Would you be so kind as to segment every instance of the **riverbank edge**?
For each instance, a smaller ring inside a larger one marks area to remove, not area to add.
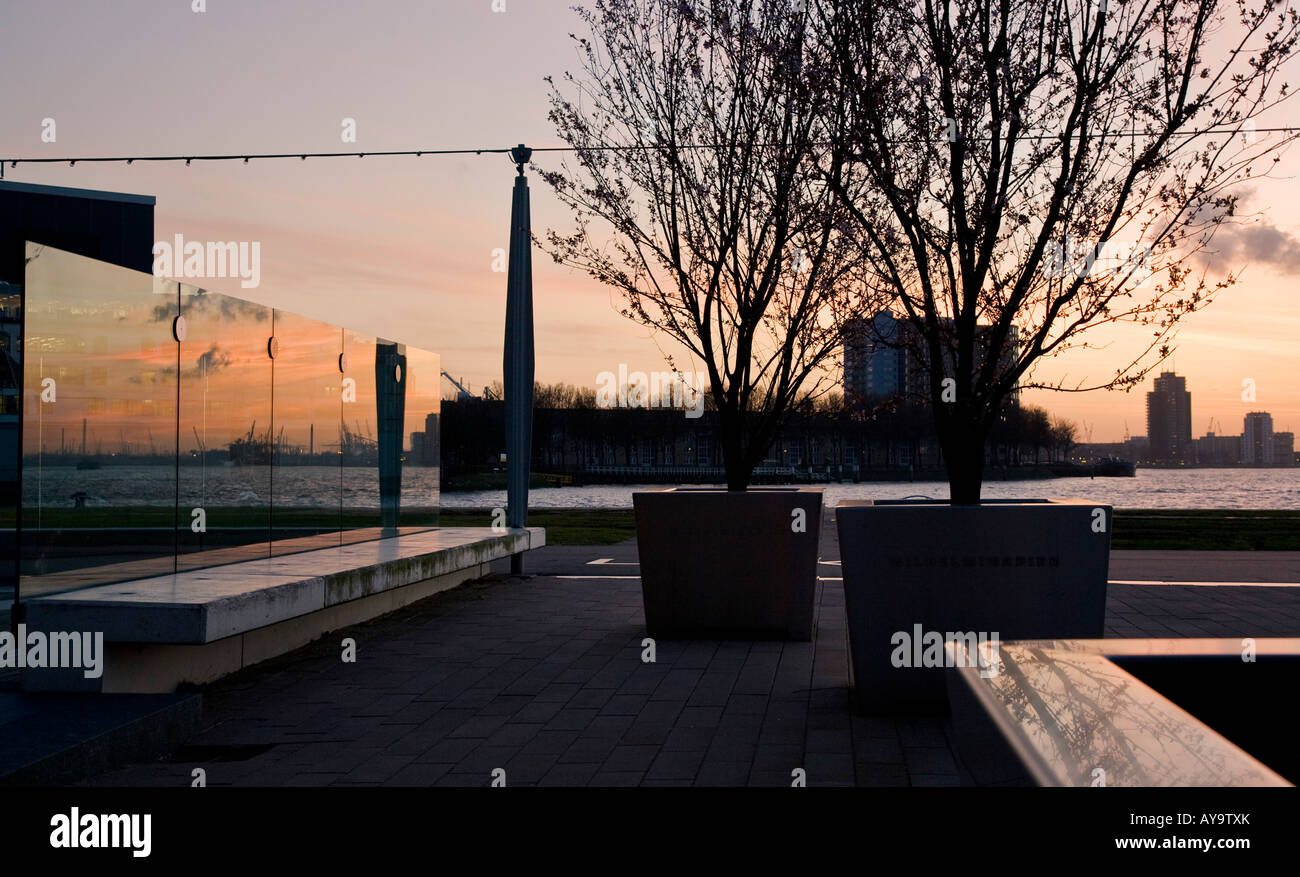
[[[1300,510],[1241,510],[1115,509],[1112,549],[1133,550],[1300,551]],[[631,508],[600,508],[558,509],[541,508],[529,510],[529,524],[546,528],[549,545],[611,545],[636,536],[635,517]],[[490,508],[444,507],[440,510],[440,525],[445,526],[490,526],[495,512]]]

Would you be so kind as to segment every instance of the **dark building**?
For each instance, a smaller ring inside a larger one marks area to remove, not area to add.
[[[843,390],[847,400],[897,398],[924,404],[930,399],[929,379],[923,354],[924,343],[910,322],[887,312],[879,312],[869,320],[853,319],[845,323]],[[1018,354],[1018,328],[1013,326],[1007,344],[1001,354],[1003,368],[1012,367]],[[975,369],[982,368],[987,353],[989,326],[979,325],[976,333],[977,353]],[[1018,402],[1018,393],[1013,392],[1011,399],[1013,404]],[[942,324],[951,329],[952,320],[944,320]]]
[[[439,413],[428,413],[425,420],[425,428],[421,435],[422,442],[421,447],[421,464],[428,466],[439,466],[441,461]]]
[[[1220,435],[1210,430],[1206,435],[1196,439],[1196,459],[1198,464],[1204,466],[1230,466],[1237,465],[1240,461],[1241,447],[1241,437]]]
[[[0,281],[21,285],[23,281],[26,241],[45,244],[73,253],[139,271],[151,272],[153,262],[155,197],[149,196],[0,181]]]
[[[59,249],[139,271],[151,271],[153,258],[155,197],[0,181],[0,509],[11,516],[17,513],[21,444],[22,345],[22,288],[24,281],[27,242],[50,245]],[[0,588],[13,580],[9,564],[0,564]],[[6,554],[17,551],[12,537],[6,534],[0,546]]]
[[[870,321],[855,319],[846,323],[843,386],[846,399],[871,398],[889,398],[903,395],[908,391],[907,380],[909,356],[907,350],[900,345],[901,327],[906,324],[883,312],[874,316]]]
[[[1241,460],[1243,464],[1255,466],[1271,466],[1275,464],[1273,420],[1270,413],[1264,412],[1249,412],[1244,418],[1241,442]]]
[[[1296,465],[1294,437],[1294,433],[1287,431],[1282,432],[1275,432],[1273,436],[1274,465],[1281,467],[1291,467]]]
[[[16,501],[20,436],[22,301],[27,241],[34,242],[139,271],[151,271],[153,258],[155,197],[0,181],[0,504],[11,505]]]
[[[1147,430],[1150,460],[1157,462],[1180,463],[1192,462],[1193,454],[1193,438],[1191,422],[1191,394],[1186,388],[1186,379],[1171,372],[1163,372],[1154,381],[1154,389],[1147,394]]]

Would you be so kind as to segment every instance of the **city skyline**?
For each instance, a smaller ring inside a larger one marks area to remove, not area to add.
[[[1209,467],[1257,466],[1264,467],[1290,467],[1296,465],[1294,432],[1289,429],[1276,429],[1271,411],[1251,410],[1241,415],[1241,433],[1231,434],[1232,422],[1211,417],[1203,430],[1198,430],[1193,419],[1193,396],[1186,378],[1171,371],[1163,371],[1153,381],[1147,394],[1147,434],[1127,434],[1122,441],[1081,442],[1083,453],[1088,456],[1118,456],[1143,464]]]
[[[395,4],[387,16],[313,15],[304,3],[265,8],[217,7],[196,15],[185,3],[164,12],[142,2],[73,10],[17,2],[10,17],[29,37],[14,48],[13,63],[33,73],[29,83],[0,97],[9,124],[0,136],[0,154],[23,157],[299,150],[326,151],[557,145],[546,115],[546,77],[576,67],[568,34],[577,24],[562,0],[492,11],[491,4]],[[261,298],[275,306],[441,351],[446,368],[477,392],[500,376],[506,274],[499,269],[507,242],[511,166],[503,155],[465,156],[137,165],[22,165],[5,168],[6,180],[157,195],[156,238],[261,242]],[[1243,190],[1242,226],[1229,226],[1216,240],[1220,264],[1248,265],[1241,283],[1185,322],[1174,358],[1155,370],[1174,369],[1198,387],[1199,418],[1235,421],[1251,408],[1267,408],[1280,429],[1300,427],[1300,389],[1293,376],[1300,317],[1292,303],[1300,223],[1300,161],[1293,150],[1274,169],[1276,180]],[[620,315],[620,302],[607,288],[536,253],[537,380],[588,386],[621,362],[644,372],[663,369],[663,354],[681,352]],[[1075,422],[1094,441],[1117,439],[1143,422],[1142,394],[1024,392],[1022,399]],[[1042,363],[1037,376],[1071,385],[1101,381],[1144,344],[1146,329],[1117,325],[1089,336],[1098,349],[1078,349]],[[536,173],[530,172],[535,232],[568,228],[571,219]],[[461,38],[434,56],[422,49],[420,32],[455,32]],[[181,125],[157,125],[157,107],[186,107]],[[74,55],[100,72],[92,83],[72,73]],[[203,77],[159,76],[160,69],[208,70]],[[41,140],[46,118],[58,123],[54,143]],[[238,279],[205,284],[238,296]],[[539,169],[555,169],[558,155],[536,154]],[[309,67],[320,74],[302,85],[292,72]],[[1245,380],[1253,382],[1256,402],[1241,401]],[[354,121],[355,143],[340,139],[348,119]],[[364,65],[374,76],[353,77],[351,66]]]

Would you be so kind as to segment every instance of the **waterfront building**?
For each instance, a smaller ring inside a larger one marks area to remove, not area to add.
[[[847,321],[844,333],[844,367],[842,384],[846,400],[877,399],[898,399],[927,405],[930,398],[929,374],[926,364],[928,357],[924,340],[909,321],[882,311],[867,320],[859,318]],[[1018,352],[1018,327],[1012,326],[1009,338],[1001,353],[1001,367],[1006,370],[1014,366]],[[976,370],[982,368],[988,351],[990,326],[980,325],[977,329]],[[948,332],[952,331],[953,321],[945,318],[940,325]],[[1018,405],[1018,391],[1013,391],[1010,401]]]
[[[1274,456],[1274,465],[1284,467],[1292,467],[1296,465],[1294,440],[1294,432],[1274,432],[1273,452]]]
[[[1272,416],[1267,412],[1250,412],[1244,417],[1243,433],[1241,437],[1241,460],[1243,464],[1255,466],[1270,466],[1274,464],[1274,437]]]
[[[1147,433],[1149,444],[1149,454],[1152,461],[1170,463],[1192,463],[1193,441],[1191,421],[1191,396],[1186,386],[1186,379],[1169,371],[1161,373],[1155,380],[1153,390],[1147,394]]]
[[[1203,466],[1230,466],[1239,464],[1241,453],[1241,437],[1219,435],[1212,431],[1196,440],[1196,462]]]

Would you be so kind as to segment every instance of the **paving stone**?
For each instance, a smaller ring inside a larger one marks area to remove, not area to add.
[[[664,750],[706,751],[712,743],[715,735],[715,729],[708,727],[683,727],[679,725],[670,732],[663,746]]]
[[[853,785],[855,778],[855,762],[851,752],[837,753],[820,753],[810,752],[805,754],[802,765],[806,772],[806,781],[809,786]]]
[[[585,709],[571,709],[566,706],[543,726],[545,730],[570,730],[583,731],[597,716],[598,712],[595,708]]]
[[[597,764],[557,764],[545,775],[539,785],[544,786],[585,786],[589,784],[597,772]]]
[[[707,756],[696,775],[696,785],[711,787],[739,787],[747,785],[750,772],[750,766],[748,762],[735,761],[712,761]]]
[[[542,725],[535,723],[524,723],[506,722],[484,740],[487,745],[501,745],[522,746],[532,741],[542,729]]]
[[[853,713],[842,582],[824,579],[818,584],[815,642],[661,641],[654,665],[640,661],[644,632],[640,586],[635,579],[563,579],[558,575],[591,575],[587,561],[600,556],[635,561],[635,543],[594,548],[554,546],[534,554],[535,575],[470,583],[347,631],[364,645],[365,662],[341,666],[334,646],[321,640],[205,688],[205,727],[190,743],[209,745],[279,744],[252,760],[207,765],[211,785],[489,785],[491,768],[506,767],[509,785],[744,785],[790,787],[794,768],[805,769],[810,787],[856,782],[860,786],[950,785],[968,778],[952,752],[951,730],[941,717],[871,717]],[[1300,589],[1279,588],[1110,585],[1105,628],[1109,636],[1300,636]],[[185,785],[191,765],[163,762],[132,765],[87,780],[88,785]],[[1199,555],[1182,563],[1198,571],[1234,560]],[[834,526],[823,527],[823,558],[837,557]]]
[[[957,771],[956,763],[950,750],[946,747],[906,747],[904,751],[905,761],[910,774],[949,774],[956,775]]]
[[[694,778],[704,759],[704,750],[673,750],[666,748],[661,750],[645,775],[647,780],[689,780]]]
[[[446,763],[425,763],[413,762],[401,767],[388,778],[384,785],[393,786],[410,786],[419,787],[432,786],[443,776],[450,771],[453,765]]]
[[[476,738],[463,737],[452,739],[442,739],[432,744],[416,757],[416,762],[458,763],[483,742]]]
[[[558,758],[558,763],[562,764],[573,763],[596,764],[604,764],[615,748],[619,745],[616,739],[583,736],[576,741]]]
[[[642,694],[635,694],[619,693],[613,695],[601,708],[601,715],[634,716],[638,715],[649,699],[648,695]]]
[[[618,772],[629,771],[644,771],[648,769],[660,752],[660,748],[655,745],[636,745],[622,744],[615,747],[602,766],[602,770]]]
[[[643,771],[602,771],[594,775],[588,785],[592,787],[635,787],[641,785],[644,775]]]
[[[487,715],[479,714],[450,731],[447,736],[451,738],[463,737],[484,738],[490,736],[506,723],[508,717],[503,715]]]

